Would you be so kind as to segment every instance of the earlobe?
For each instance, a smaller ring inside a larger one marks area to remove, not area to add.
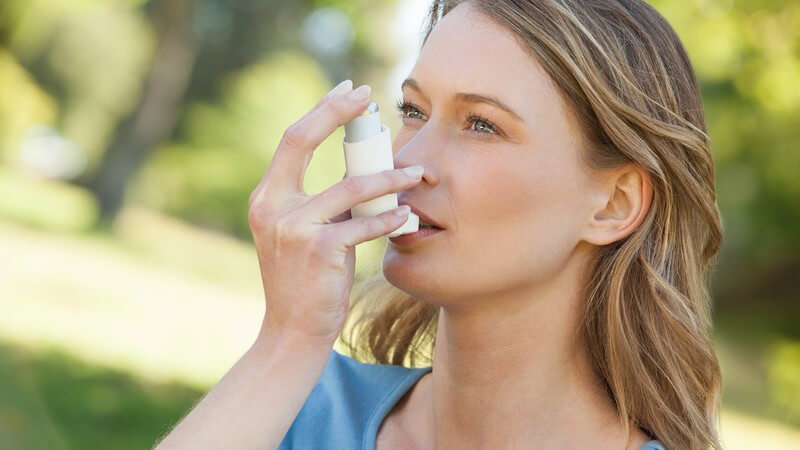
[[[653,188],[650,174],[644,169],[636,165],[630,164],[616,170],[613,175],[607,179],[606,188],[606,193],[601,207],[593,213],[586,226],[584,240],[595,245],[606,245],[623,239],[632,233],[644,220],[651,205],[653,192]]]

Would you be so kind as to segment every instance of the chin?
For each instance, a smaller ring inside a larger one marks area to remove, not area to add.
[[[394,251],[387,251],[384,257],[382,269],[385,279],[392,285],[419,300],[438,305],[439,301],[429,301],[433,299],[441,299],[448,296],[448,292],[452,294],[453,283],[450,277],[453,275],[452,271],[437,270],[437,267],[448,267],[447,265],[428,262],[423,254],[405,253]]]
[[[406,252],[402,250],[387,248],[384,255],[382,268],[386,279],[396,285],[395,282],[403,284],[410,283],[415,284],[428,282],[436,277],[436,270],[431,262],[425,260],[429,258],[424,254],[413,252]]]

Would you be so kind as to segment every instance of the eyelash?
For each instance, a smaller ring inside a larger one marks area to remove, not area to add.
[[[488,119],[479,114],[470,112],[468,114],[467,120],[472,123],[479,122],[484,122],[488,127],[490,131],[486,132],[480,131],[474,131],[483,139],[490,139],[496,136],[501,136],[502,134],[498,127]],[[396,104],[396,109],[399,111],[402,118],[411,118],[404,115],[407,108],[413,108],[421,113],[417,107],[413,104],[399,99]]]

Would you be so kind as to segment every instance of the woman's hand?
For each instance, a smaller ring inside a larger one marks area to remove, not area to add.
[[[408,215],[397,216],[391,210],[375,217],[351,218],[349,210],[359,203],[413,186],[421,179],[405,176],[401,170],[389,170],[374,175],[347,178],[317,195],[307,196],[302,189],[304,175],[314,149],[339,126],[357,116],[368,104],[368,92],[360,99],[345,96],[353,89],[349,80],[338,86],[303,117],[286,130],[266,173],[250,196],[249,223],[255,241],[266,298],[266,313],[258,339],[221,380],[158,445],[157,449],[246,448],[277,448],[323,372],[333,344],[346,320],[355,264],[354,245],[387,234],[403,225]]]
[[[348,79],[336,87],[303,117],[286,129],[264,176],[250,196],[249,209],[249,224],[256,246],[266,300],[266,311],[261,331],[306,344],[333,345],[346,320],[354,274],[356,245],[388,234],[404,224],[408,216],[408,210],[398,216],[393,209],[373,217],[352,218],[349,209],[360,203],[415,186],[421,178],[408,176],[400,169],[385,171],[371,175],[346,178],[318,194],[309,197],[303,190],[303,179],[315,148],[337,128],[360,114],[369,103],[369,88],[364,86],[353,91]]]

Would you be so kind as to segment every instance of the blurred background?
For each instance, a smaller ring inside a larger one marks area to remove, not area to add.
[[[248,197],[268,165],[280,135],[334,85],[347,78],[371,85],[385,123],[396,133],[401,120],[390,106],[402,94],[398,87],[417,57],[427,0],[1,0],[0,5],[0,449],[145,449],[173,426],[243,353],[258,331],[264,307],[258,265],[247,222]],[[719,204],[724,217],[725,243],[714,283],[715,339],[724,377],[723,441],[729,449],[800,449],[800,101],[800,4],[795,0],[655,0],[651,2],[669,20],[685,43],[701,82],[718,171]],[[305,183],[307,193],[317,193],[340,180],[344,172],[341,128],[316,150]],[[358,246],[358,277],[380,268],[384,238]]]

